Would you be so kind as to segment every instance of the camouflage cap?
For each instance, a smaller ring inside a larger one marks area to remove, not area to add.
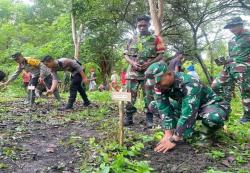
[[[241,17],[234,17],[236,18],[231,18],[227,23],[224,28],[225,29],[229,29],[236,26],[241,25],[243,25],[243,21]]]
[[[153,86],[159,82],[160,82],[161,78],[161,77],[164,73],[168,71],[168,67],[166,63],[162,61],[158,62],[151,64],[148,68],[145,73],[146,79],[146,85],[149,86]]]

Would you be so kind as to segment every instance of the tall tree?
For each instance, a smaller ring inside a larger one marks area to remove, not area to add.
[[[155,33],[156,35],[160,35],[162,27],[163,10],[164,9],[163,7],[164,5],[163,0],[158,0],[156,3],[156,0],[148,0],[150,9],[150,12],[153,23],[155,29]]]
[[[230,14],[235,11],[235,8],[232,8],[232,3],[236,3],[232,0],[204,0],[200,1],[196,0],[173,0],[167,1],[168,7],[169,5],[168,12],[168,16],[170,12],[172,17],[169,23],[171,24],[172,21],[176,21],[170,26],[178,30],[183,30],[183,27],[185,32],[184,36],[188,38],[189,46],[188,50],[190,57],[194,57],[200,64],[207,78],[209,83],[211,83],[212,79],[210,74],[202,58],[201,59],[202,46],[201,48],[202,42],[199,40],[203,37],[201,33],[202,33],[201,28],[202,26],[210,24],[212,21],[220,19]]]
[[[71,16],[71,21],[72,37],[74,45],[74,58],[78,60],[79,60],[80,56],[80,51],[81,41],[82,37],[81,37],[83,33],[83,21],[80,20],[79,25],[79,29],[77,29],[77,10],[79,9],[79,5],[84,5],[81,3],[76,2],[78,1],[73,0],[71,1],[72,5]]]

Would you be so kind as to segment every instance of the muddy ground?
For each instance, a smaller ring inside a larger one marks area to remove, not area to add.
[[[97,134],[96,130],[92,127],[92,123],[88,123],[87,121],[63,121],[65,114],[69,114],[73,112],[69,112],[56,111],[52,110],[53,103],[45,104],[40,103],[31,109],[29,106],[23,104],[23,101],[17,101],[13,103],[9,102],[5,103],[1,103],[1,110],[0,131],[1,129],[0,138],[0,145],[3,150],[0,150],[0,163],[3,163],[8,167],[4,169],[0,169],[1,173],[13,172],[17,173],[62,172],[79,172],[78,163],[84,155],[84,147],[75,147],[68,143],[69,140],[82,140],[82,146],[87,146],[88,141],[87,139],[96,135]]]
[[[235,161],[235,158],[230,155],[226,155],[224,159],[218,160],[211,158],[208,153],[211,146],[202,147],[192,146],[196,143],[191,144],[186,142],[183,142],[177,145],[172,151],[165,153],[160,153],[154,152],[154,147],[158,144],[155,142],[151,142],[146,144],[145,143],[145,147],[142,151],[142,155],[137,160],[145,160],[149,161],[151,167],[158,173],[195,173],[206,172],[209,168],[213,168],[218,169],[222,171],[229,171],[236,172],[237,168],[235,167],[240,167],[250,171],[250,161],[249,161],[241,166],[237,165]],[[137,114],[136,118],[135,123],[132,127],[131,130],[141,133],[148,134],[150,135],[153,131],[144,129],[145,125],[145,118],[142,116]],[[212,144],[213,149],[219,149],[227,146],[225,144],[221,143],[217,140],[214,141],[217,141]],[[160,125],[160,119],[154,116],[155,126]],[[250,150],[250,143],[246,150]]]
[[[94,154],[88,150],[88,142],[89,138],[95,137],[101,141],[102,137],[108,137],[108,130],[105,131],[100,127],[113,128],[108,125],[103,127],[104,122],[117,116],[117,108],[110,107],[111,111],[104,118],[97,120],[93,119],[92,115],[89,117],[85,115],[81,115],[82,111],[87,109],[94,110],[103,106],[96,104],[90,108],[83,108],[79,102],[76,106],[74,114],[79,115],[69,118],[73,111],[63,112],[55,109],[56,105],[51,101],[40,103],[33,108],[29,108],[21,99],[14,102],[5,102],[0,104],[0,151],[0,173],[40,173],[44,172],[53,173],[61,172],[66,173],[78,173],[82,164],[90,162]],[[203,172],[210,167],[217,167],[225,171],[230,165],[226,165],[221,162],[215,161],[208,157],[205,150],[200,149],[196,149],[185,143],[179,146],[172,151],[166,154],[159,154],[152,151],[156,143],[148,143],[143,150],[141,155],[137,160],[147,160],[156,172]],[[145,120],[143,115],[137,114],[135,118],[135,124],[129,129],[139,133],[148,134],[152,134],[153,130],[144,129]],[[250,164],[248,163],[243,166],[248,167]],[[155,120],[156,124],[159,123],[159,120]],[[78,117],[84,117],[82,119]]]

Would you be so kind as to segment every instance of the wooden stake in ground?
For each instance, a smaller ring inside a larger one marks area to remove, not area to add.
[[[112,100],[119,101],[119,144],[122,145],[124,144],[124,102],[127,101],[131,101],[131,93],[125,92],[112,92]]]
[[[119,138],[119,144],[122,145],[124,144],[124,101],[120,101],[119,104],[119,133],[120,131]]]

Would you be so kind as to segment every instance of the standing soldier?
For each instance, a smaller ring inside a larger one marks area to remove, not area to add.
[[[15,73],[11,76],[9,80],[2,84],[0,85],[7,85],[11,82],[15,80],[22,72],[24,70],[31,73],[31,78],[29,82],[29,86],[33,86],[35,87],[37,86],[39,82],[45,83],[46,87],[50,87],[52,83],[51,82],[52,77],[51,76],[50,70],[43,64],[38,60],[34,58],[30,57],[23,57],[23,55],[19,52],[18,52],[13,55],[10,57],[18,63],[18,68]],[[33,90],[29,90],[28,93],[28,101],[32,104],[34,104],[35,100],[35,89]],[[60,97],[59,93],[57,89],[55,89],[54,95],[57,100],[60,101]],[[40,77],[40,82],[39,80]]]
[[[244,114],[240,121],[241,123],[245,123],[250,121],[250,32],[244,29],[243,22],[240,17],[236,17],[231,19],[223,29],[228,29],[235,35],[228,45],[229,53],[229,57],[226,62],[222,71],[218,76],[212,83],[212,87],[216,93],[224,97],[226,101],[231,102],[232,90],[233,85],[236,84],[239,86],[241,94],[244,111]]]
[[[197,119],[202,120],[202,126],[201,131],[204,137],[208,137],[209,132],[211,134],[224,125],[224,121],[227,119],[229,112],[229,104],[213,92],[212,89],[202,84],[196,79],[189,75],[182,73],[171,71],[164,62],[157,62],[150,66],[145,73],[147,80],[146,85],[153,86],[155,92],[154,96],[155,100],[151,104],[156,104],[160,115],[163,121],[163,126],[165,130],[165,135],[155,149],[158,152],[165,152],[171,149],[183,138],[190,137],[193,133],[195,123]]]
[[[142,16],[137,18],[137,27],[139,31],[139,35],[134,35],[133,39],[129,40],[124,52],[125,58],[129,64],[127,71],[127,78],[126,76],[127,84],[127,91],[131,93],[132,97],[132,101],[127,103],[126,108],[125,117],[125,121],[124,126],[128,126],[133,124],[133,115],[137,110],[134,105],[136,101],[137,94],[139,86],[142,88],[144,97],[146,95],[145,100],[144,98],[146,113],[146,123],[149,128],[153,126],[153,114],[148,111],[148,105],[151,101],[153,96],[149,93],[153,91],[149,88],[145,88],[145,77],[144,73],[150,64],[157,62],[162,59],[165,48],[164,49],[164,44],[160,36],[156,36],[149,32],[150,18],[147,16]]]
[[[84,70],[80,63],[78,61],[71,59],[66,58],[62,58],[55,60],[50,56],[48,55],[43,58],[42,62],[49,68],[50,68],[52,73],[53,79],[51,88],[47,92],[48,94],[54,92],[58,84],[58,80],[57,71],[68,71],[71,73],[71,77],[70,94],[67,105],[62,109],[66,109],[65,110],[73,108],[73,104],[76,100],[77,92],[79,92],[84,102],[83,105],[85,106],[89,106],[90,102],[88,98],[86,93],[84,84],[86,84],[88,80],[83,70]]]

